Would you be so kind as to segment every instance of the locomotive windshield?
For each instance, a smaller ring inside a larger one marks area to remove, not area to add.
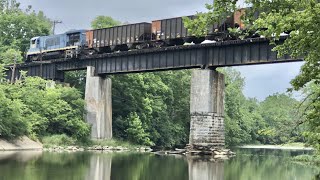
[[[30,48],[35,48],[39,47],[39,38],[33,38],[32,40],[31,38],[31,43]]]
[[[80,33],[75,33],[71,34],[68,34],[69,40],[67,45],[70,46],[78,46],[80,43]]]

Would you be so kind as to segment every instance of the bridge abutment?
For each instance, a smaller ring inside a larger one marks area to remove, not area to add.
[[[111,90],[112,84],[111,79],[107,78],[103,78],[95,75],[95,68],[90,66],[87,67],[86,88],[85,92],[86,112],[87,110],[86,118],[87,122],[92,125],[91,134],[91,139],[112,139],[112,94]]]
[[[190,107],[191,122],[190,123],[190,133],[188,149],[191,151],[212,151],[212,149],[223,149],[225,145],[224,120],[224,94],[225,86],[224,75],[214,70],[204,69],[206,70],[193,70],[192,73],[191,84]]]

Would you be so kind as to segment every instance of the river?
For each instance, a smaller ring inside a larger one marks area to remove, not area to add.
[[[255,149],[237,149],[237,156],[225,161],[214,161],[209,159],[195,158],[188,158],[181,156],[162,156],[149,153],[96,153],[92,152],[70,153],[30,152],[0,152],[0,179],[3,180],[314,180],[320,172],[318,168],[291,162],[289,158],[295,155],[309,153],[305,151],[264,150]]]

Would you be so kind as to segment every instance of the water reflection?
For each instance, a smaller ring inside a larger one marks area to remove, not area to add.
[[[59,154],[55,153],[29,152],[0,152],[0,180],[263,180],[276,179],[287,180],[291,179],[302,180],[316,180],[316,175],[320,173],[318,169],[307,166],[291,163],[288,159],[292,154],[292,152],[270,152],[246,151],[239,151],[237,156],[229,160],[222,162],[217,162],[202,159],[179,156],[163,156],[151,154],[127,153],[129,154],[105,153],[63,153]]]
[[[209,159],[198,158],[192,157],[188,157],[188,166],[189,176],[189,180],[223,180],[224,178],[224,163],[223,161],[219,162],[215,162]]]
[[[111,171],[112,157],[111,155],[103,156],[96,155],[92,155],[90,159],[90,167],[86,176],[86,180],[110,180],[111,178]]]
[[[24,152],[18,151],[5,151],[0,153],[0,164],[4,162],[15,160],[16,161],[22,162],[26,162],[30,161],[34,159],[37,159],[42,156],[43,151],[28,151]]]

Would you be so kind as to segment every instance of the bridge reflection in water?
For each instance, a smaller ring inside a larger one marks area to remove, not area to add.
[[[141,157],[140,162],[136,161],[136,158],[132,158],[128,159],[126,157],[119,158],[125,161],[119,164],[119,160],[118,156],[109,155],[105,154],[95,154],[90,157],[90,165],[87,171],[86,176],[86,180],[107,180],[122,179],[143,180],[174,179],[181,180],[188,177],[189,180],[224,180],[224,162],[217,162],[207,159],[190,157],[186,158],[182,156],[153,156],[155,155]],[[157,164],[153,163],[156,158],[161,163]],[[174,161],[179,161],[185,165],[181,167],[180,163]],[[112,159],[117,158],[112,165]],[[171,163],[165,163],[165,161],[171,161]],[[189,166],[184,166],[187,164]]]
[[[110,180],[111,178],[111,172],[112,160],[112,156],[103,156],[95,155],[90,157],[90,167],[86,176],[86,180]]]
[[[256,179],[264,180],[277,179],[285,180],[300,179],[319,179],[320,169],[294,163],[287,159],[293,156],[289,153],[281,154],[278,153],[242,152],[246,154],[237,153],[237,156],[223,162],[216,162],[199,158],[193,158],[181,156],[166,156],[144,153],[146,154],[136,153],[95,153],[91,152],[71,153],[53,153],[41,152],[0,152],[0,180],[99,180],[232,180],[237,179],[241,180]]]
[[[188,157],[188,164],[189,180],[224,180],[224,162],[222,161],[215,162],[215,161],[207,159],[202,159],[190,157],[189,159]]]

